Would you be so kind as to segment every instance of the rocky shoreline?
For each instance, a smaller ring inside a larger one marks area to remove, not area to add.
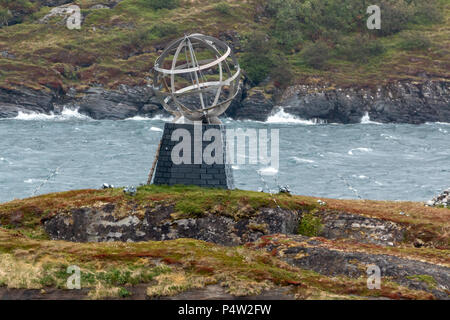
[[[273,92],[275,89],[256,87],[252,88],[245,84],[239,97],[226,112],[226,116],[238,120],[266,121],[269,116],[277,112],[281,107],[286,113],[298,118],[327,123],[360,123],[366,114],[372,121],[383,123],[402,123],[419,124],[427,122],[450,122],[450,83],[445,81],[427,81],[422,83],[410,82],[400,82],[374,88],[337,88],[322,86],[300,85],[288,87],[282,94]],[[19,112],[30,113],[60,114],[65,108],[73,109],[96,120],[120,120],[136,116],[151,117],[168,115],[157,100],[150,86],[132,87],[121,84],[116,90],[109,90],[99,87],[92,87],[80,93],[72,88],[63,93],[50,90],[35,90],[23,87],[9,88],[0,88],[0,118],[12,118],[17,116]],[[274,96],[282,96],[276,100]]]

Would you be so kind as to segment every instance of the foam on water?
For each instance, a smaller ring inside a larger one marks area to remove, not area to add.
[[[12,162],[11,162],[7,159],[3,157],[0,157],[0,162],[6,162],[8,164],[12,164]]]
[[[328,125],[306,126],[301,123],[282,126],[280,130],[279,166],[268,164],[251,165],[244,154],[235,154],[243,162],[233,163],[235,186],[240,189],[255,190],[266,187],[261,177],[277,191],[277,185],[289,185],[293,193],[320,197],[339,198],[359,198],[381,200],[401,200],[424,201],[431,199],[434,195],[448,187],[450,172],[446,165],[450,156],[448,145],[448,134],[440,133],[439,128],[450,132],[449,127],[440,124],[418,125],[399,124],[373,125]],[[145,182],[160,139],[160,132],[155,131],[163,126],[161,121],[95,121],[91,120],[69,121],[56,121],[56,116],[60,119],[73,119],[77,117],[75,110],[64,110],[65,118],[60,115],[46,115],[51,120],[19,121],[10,119],[0,122],[0,202],[31,196],[33,188],[41,185],[35,194],[87,188],[98,188],[106,181],[117,186],[138,185]],[[241,126],[245,128],[265,128],[271,124],[230,120],[230,126]],[[53,173],[49,182],[42,181],[49,173]],[[65,168],[54,175],[55,168],[60,168],[63,163]],[[393,143],[394,139],[403,143]]]
[[[63,107],[61,114],[54,114],[53,112],[49,114],[40,113],[32,112],[26,112],[19,111],[18,115],[14,118],[15,120],[34,121],[43,121],[54,120],[61,121],[77,119],[86,120],[91,119],[91,118],[78,112],[78,109],[72,109]]]
[[[361,122],[359,123],[364,124],[376,124],[381,125],[381,123],[372,121],[370,120],[370,116],[368,112],[367,111],[361,119]]]
[[[169,122],[173,121],[173,117],[168,117],[161,115],[157,115],[153,117],[148,117],[140,116],[136,115],[136,116],[125,119],[127,121],[131,120],[132,121],[153,121],[157,120],[162,121]]]
[[[362,153],[366,153],[371,152],[374,150],[370,148],[359,147],[361,148],[355,148],[348,151],[349,156],[350,155],[354,155],[355,150],[356,151]]]
[[[31,179],[27,179],[23,181],[24,183],[31,184],[39,182],[43,182],[46,180],[40,179],[33,179],[29,178]]]
[[[296,157],[294,157],[296,156],[288,158],[293,162],[296,163],[315,163],[315,161],[313,160],[307,159]]]
[[[267,123],[291,123],[307,125],[313,125],[317,124],[317,121],[301,119],[294,116],[290,114],[285,112],[283,108],[279,108],[277,112],[272,115],[269,116],[266,122]]]
[[[278,173],[278,169],[271,167],[265,167],[267,168],[262,168],[257,171],[262,175],[272,176],[277,174]]]

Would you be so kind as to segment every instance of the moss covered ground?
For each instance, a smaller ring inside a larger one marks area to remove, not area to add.
[[[384,297],[395,298],[424,299],[433,298],[429,293],[405,288],[387,280],[382,291],[367,290],[365,280],[345,277],[329,277],[310,271],[291,266],[265,250],[263,246],[247,246],[227,247],[190,239],[133,243],[75,243],[49,240],[42,228],[42,220],[73,208],[109,203],[117,203],[121,216],[138,213],[140,209],[163,205],[174,205],[178,214],[193,217],[209,214],[220,214],[240,219],[253,214],[260,208],[276,206],[274,199],[282,207],[303,212],[314,220],[314,213],[325,208],[318,205],[316,198],[282,194],[272,196],[266,193],[236,190],[205,189],[185,186],[144,186],[139,188],[135,196],[125,195],[121,189],[83,190],[56,193],[0,204],[0,287],[30,289],[65,288],[68,275],[67,266],[76,265],[81,268],[83,288],[89,288],[88,298],[125,298],[131,296],[132,288],[138,285],[145,285],[148,298],[176,294],[214,284],[223,287],[228,293],[239,296],[256,295],[271,288],[285,287],[292,295],[302,299],[316,299]],[[320,246],[337,250],[386,254],[420,260],[448,267],[448,234],[450,210],[441,208],[427,208],[422,203],[380,202],[321,199],[326,201],[325,209],[338,212],[347,212],[394,221],[411,227],[414,231],[428,234],[439,246],[416,249],[409,240],[397,247],[385,247],[346,240],[331,240],[319,238]],[[305,225],[306,231],[315,231],[316,223]],[[416,276],[418,280],[429,282],[427,277]],[[398,214],[400,210],[407,212],[408,216]]]

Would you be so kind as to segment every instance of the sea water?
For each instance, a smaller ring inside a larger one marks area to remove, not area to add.
[[[324,124],[295,118],[281,110],[264,122],[224,120],[224,124],[229,128],[279,129],[279,166],[275,168],[270,166],[242,164],[233,164],[235,186],[240,189],[277,192],[279,187],[288,185],[292,193],[322,197],[356,199],[402,200],[425,201],[450,186],[450,124],[432,123],[420,125],[373,123],[366,115],[360,124],[347,125],[335,124]],[[119,186],[136,185],[146,182],[149,171],[152,165],[165,122],[171,119],[137,117],[120,121],[98,121],[79,114],[76,110],[65,109],[61,115],[20,114],[15,119],[0,119],[0,202],[52,192],[89,188],[100,188],[103,183]]]

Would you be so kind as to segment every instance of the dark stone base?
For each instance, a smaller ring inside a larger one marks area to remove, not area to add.
[[[166,123],[163,134],[162,142],[153,182],[156,185],[194,185],[204,187],[230,189],[234,189],[233,177],[231,165],[226,164],[226,135],[223,125],[215,125],[207,124],[201,125],[201,137],[195,137],[194,128],[194,124],[182,124]],[[221,137],[220,146],[222,150],[221,164],[206,164],[202,158],[201,163],[195,163],[194,156],[195,144],[201,144],[202,155],[207,146],[213,142],[202,140],[204,132],[209,129],[218,129],[221,133]],[[172,133],[178,129],[185,129],[190,133],[191,139],[191,164],[175,164],[172,160],[171,154],[173,149],[180,141],[172,141]]]

